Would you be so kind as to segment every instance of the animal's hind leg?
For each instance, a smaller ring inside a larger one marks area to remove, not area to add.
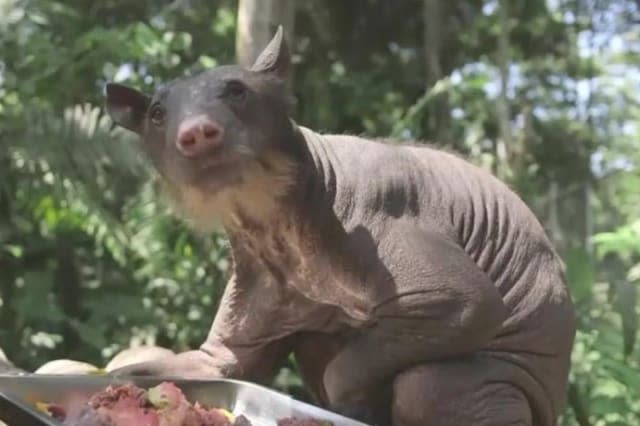
[[[293,352],[295,355],[301,377],[318,404],[324,407],[328,407],[328,399],[324,388],[323,379],[324,372],[327,365],[343,345],[343,342],[337,337],[330,334],[308,332],[297,335],[294,345]]]
[[[344,345],[344,339],[336,335],[308,332],[299,334],[294,345],[294,351],[300,374],[307,388],[314,397],[316,404],[331,409],[326,393],[323,381],[323,376],[327,365]],[[341,414],[364,421],[369,424],[377,426],[389,425],[390,390],[390,386],[383,386],[372,389],[363,389],[364,400],[362,406],[341,408],[349,408]]]
[[[509,381],[509,366],[500,360],[475,358],[468,360],[425,364],[408,370],[397,376],[394,382],[392,410],[393,426],[533,426],[533,417],[529,402],[522,391]]]

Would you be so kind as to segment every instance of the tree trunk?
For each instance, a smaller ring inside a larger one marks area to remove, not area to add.
[[[442,77],[442,72],[439,55],[441,44],[441,9],[440,0],[424,0],[423,7],[425,57],[426,63],[426,88],[429,89]]]
[[[593,226],[594,228],[591,206],[592,190],[589,181],[585,181],[583,185],[583,193],[584,197],[583,201],[584,205],[584,216],[585,214],[584,223],[584,236],[583,243],[587,252],[590,257],[593,256],[593,245],[591,240],[593,233]]]
[[[442,25],[442,21],[444,16],[443,9],[443,5],[441,0],[423,0],[423,7],[424,43],[425,65],[426,70],[425,75],[425,90],[429,91],[443,76],[442,64],[440,59],[445,29]],[[446,96],[439,96],[434,102],[427,106],[425,111],[427,120],[425,136],[429,139],[441,141],[442,137],[446,135],[446,131],[449,127],[449,106]]]
[[[580,391],[575,383],[570,383],[568,391],[568,397],[569,403],[573,409],[575,418],[577,422],[580,426],[590,426],[591,424],[589,418],[590,417],[588,403],[585,404],[584,398],[581,394]]]
[[[56,251],[55,250],[56,266],[54,276],[54,293],[57,297],[57,302],[66,317],[81,321],[83,320],[83,310],[81,306],[82,294],[82,289],[80,276],[71,232],[60,231],[55,237]],[[81,345],[81,339],[77,332],[69,323],[65,322],[61,328],[61,332],[63,339],[63,344],[56,347],[54,356],[65,357],[72,357],[76,356],[75,351],[80,349]]]
[[[293,44],[295,8],[294,0],[240,0],[238,7],[238,18],[236,40],[236,55],[239,64],[246,67],[251,66],[259,54],[274,35],[278,25],[283,25],[284,35],[289,46]]]
[[[557,247],[561,252],[561,248],[563,241],[562,233],[560,225],[558,212],[559,194],[557,181],[553,179],[550,185],[549,192],[548,217],[548,226],[550,237],[555,247]]]
[[[494,171],[500,178],[508,176],[508,151],[512,142],[510,116],[509,104],[507,95],[509,79],[509,40],[510,26],[509,19],[508,0],[500,0],[499,11],[500,32],[498,37],[497,56],[497,62],[499,70],[501,87],[497,102],[497,116],[499,128],[499,137],[494,141],[495,169]]]

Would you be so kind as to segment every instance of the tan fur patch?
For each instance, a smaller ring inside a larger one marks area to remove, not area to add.
[[[215,193],[209,193],[193,187],[177,186],[165,182],[168,195],[175,213],[181,217],[196,231],[207,233],[218,230],[222,227],[229,231],[242,226],[242,217],[258,223],[267,221],[276,213],[280,205],[280,201],[287,193],[295,178],[295,164],[283,155],[272,152],[263,156],[262,164],[254,159],[246,158],[247,163],[244,164],[241,182],[224,189]]]

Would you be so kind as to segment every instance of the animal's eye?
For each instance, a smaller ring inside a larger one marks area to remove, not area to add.
[[[164,121],[165,113],[164,109],[158,104],[154,104],[151,108],[150,113],[150,119],[153,124],[157,126],[161,126],[162,125]]]
[[[244,84],[235,80],[231,80],[225,85],[224,94],[227,97],[239,99],[243,97],[246,93],[246,88]]]

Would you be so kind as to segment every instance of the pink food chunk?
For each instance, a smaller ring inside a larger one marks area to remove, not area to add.
[[[89,425],[96,426],[116,425],[129,426],[162,426],[157,414],[146,398],[145,391],[132,385],[110,386],[105,390],[94,395],[88,402],[86,406],[82,407],[76,413],[71,413],[65,424],[79,426]]]
[[[197,401],[193,408],[198,412],[204,426],[232,426],[235,424],[219,410],[215,409],[209,409],[201,406]]]
[[[197,402],[193,405],[187,400],[182,390],[172,383],[164,382],[146,391],[132,384],[128,384],[117,386],[110,386],[104,390],[92,396],[86,404],[82,404],[75,412],[71,411],[64,424],[70,426],[251,426],[250,422],[244,417],[240,416],[233,421],[225,415],[223,411],[215,408],[206,408]]]

